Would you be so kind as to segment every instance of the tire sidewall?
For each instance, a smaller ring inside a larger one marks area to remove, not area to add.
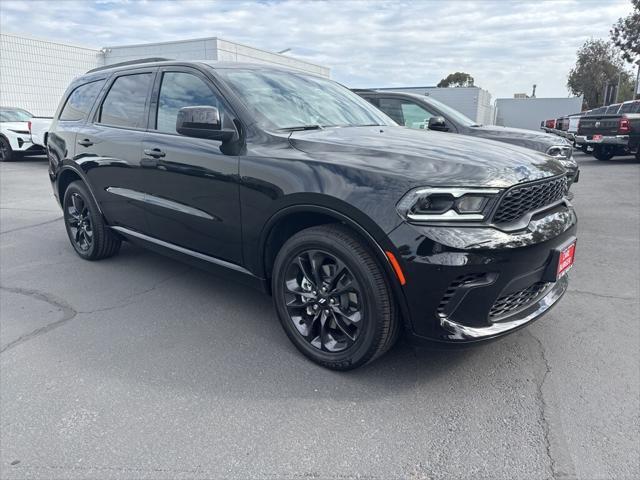
[[[6,156],[0,160],[4,162],[8,162],[13,160],[15,158],[15,154],[12,149],[10,142],[5,138],[1,136],[0,137],[0,143],[4,144],[6,148]]]
[[[74,182],[69,185],[64,194],[63,209],[63,214],[65,226],[70,242],[78,255],[85,259],[92,259],[95,255],[98,242],[97,234],[98,236],[97,219],[99,214],[91,196],[82,183]],[[72,235],[68,221],[69,216],[68,209],[71,201],[71,197],[74,193],[80,195],[88,208],[93,233],[93,237],[90,248],[86,251],[79,248],[75,241],[73,240]]]
[[[347,368],[358,366],[367,362],[375,352],[380,333],[381,324],[379,316],[381,310],[375,290],[375,282],[370,273],[358,263],[353,251],[337,238],[327,239],[304,233],[294,238],[284,246],[277,256],[272,277],[272,288],[275,304],[279,319],[286,333],[297,348],[308,357],[315,361],[328,366]],[[360,288],[360,293],[363,298],[363,327],[355,343],[345,351],[334,353],[324,352],[314,347],[305,340],[295,327],[284,304],[284,284],[283,279],[292,259],[306,250],[322,250],[335,256],[344,262],[356,279]]]

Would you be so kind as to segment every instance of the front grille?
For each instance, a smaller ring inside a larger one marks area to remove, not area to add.
[[[547,283],[542,282],[538,282],[524,289],[509,294],[502,297],[498,298],[489,311],[489,318],[492,319],[505,315],[520,309],[526,306],[536,299],[540,295],[547,285]]]
[[[548,181],[522,185],[514,187],[507,191],[500,201],[493,218],[493,222],[497,224],[512,222],[521,218],[529,212],[533,211],[561,200],[567,194],[567,179],[565,175]]]
[[[443,296],[439,304],[437,309],[437,313],[444,316],[445,309],[450,300],[453,298],[459,288],[465,284],[470,283],[483,279],[486,275],[483,273],[471,273],[473,274],[468,274],[457,277],[450,285]]]

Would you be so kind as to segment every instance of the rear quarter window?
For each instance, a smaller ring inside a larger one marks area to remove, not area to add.
[[[85,120],[92,107],[95,100],[104,84],[104,79],[79,86],[70,94],[59,116],[59,120],[66,121],[76,121]]]

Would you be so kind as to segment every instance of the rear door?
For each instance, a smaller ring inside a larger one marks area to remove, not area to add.
[[[238,177],[239,157],[223,154],[220,141],[183,136],[176,132],[176,119],[180,108],[191,106],[212,106],[218,108],[224,126],[232,117],[228,106],[210,80],[197,69],[188,67],[162,67],[159,72],[154,90],[149,122],[149,130],[144,136],[143,153],[148,162],[155,163],[155,167],[147,170],[148,175],[146,205],[149,234],[156,238],[184,248],[241,265],[241,230]]]
[[[50,163],[58,164],[65,159],[73,159],[76,152],[76,137],[77,133],[85,123],[90,112],[96,100],[106,83],[106,79],[100,79],[91,82],[85,83],[75,87],[66,98],[66,101],[59,113],[57,118],[52,124],[50,134],[48,141],[49,159]],[[55,165],[51,165],[51,171],[56,171]]]
[[[92,121],[80,128],[76,137],[76,160],[84,169],[105,216],[110,225],[121,226],[141,232],[146,232],[144,209],[144,193],[148,186],[148,176],[142,154],[142,143],[147,125],[150,95],[157,69],[149,68],[115,73],[91,115]]]

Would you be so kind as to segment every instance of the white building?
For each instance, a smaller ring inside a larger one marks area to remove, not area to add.
[[[456,87],[450,88],[428,87],[407,87],[385,88],[378,88],[375,90],[383,90],[412,93],[416,94],[429,96],[461,112],[476,122],[482,124],[488,125],[494,123],[494,108],[492,105],[492,95],[486,90],[475,86],[473,87]]]
[[[76,77],[95,67],[143,58],[156,57],[179,60],[211,60],[262,63],[281,66],[326,77],[330,76],[330,68],[287,56],[224,40],[215,37],[159,43],[105,47],[99,50],[34,39],[11,34],[1,33],[0,38],[0,105],[23,108],[38,116],[52,116],[56,109],[60,99],[70,82]]]
[[[541,121],[549,119],[556,119],[563,116],[581,112],[583,97],[570,97],[568,98],[501,98],[496,100],[496,124],[502,126],[535,130],[539,130]]]

